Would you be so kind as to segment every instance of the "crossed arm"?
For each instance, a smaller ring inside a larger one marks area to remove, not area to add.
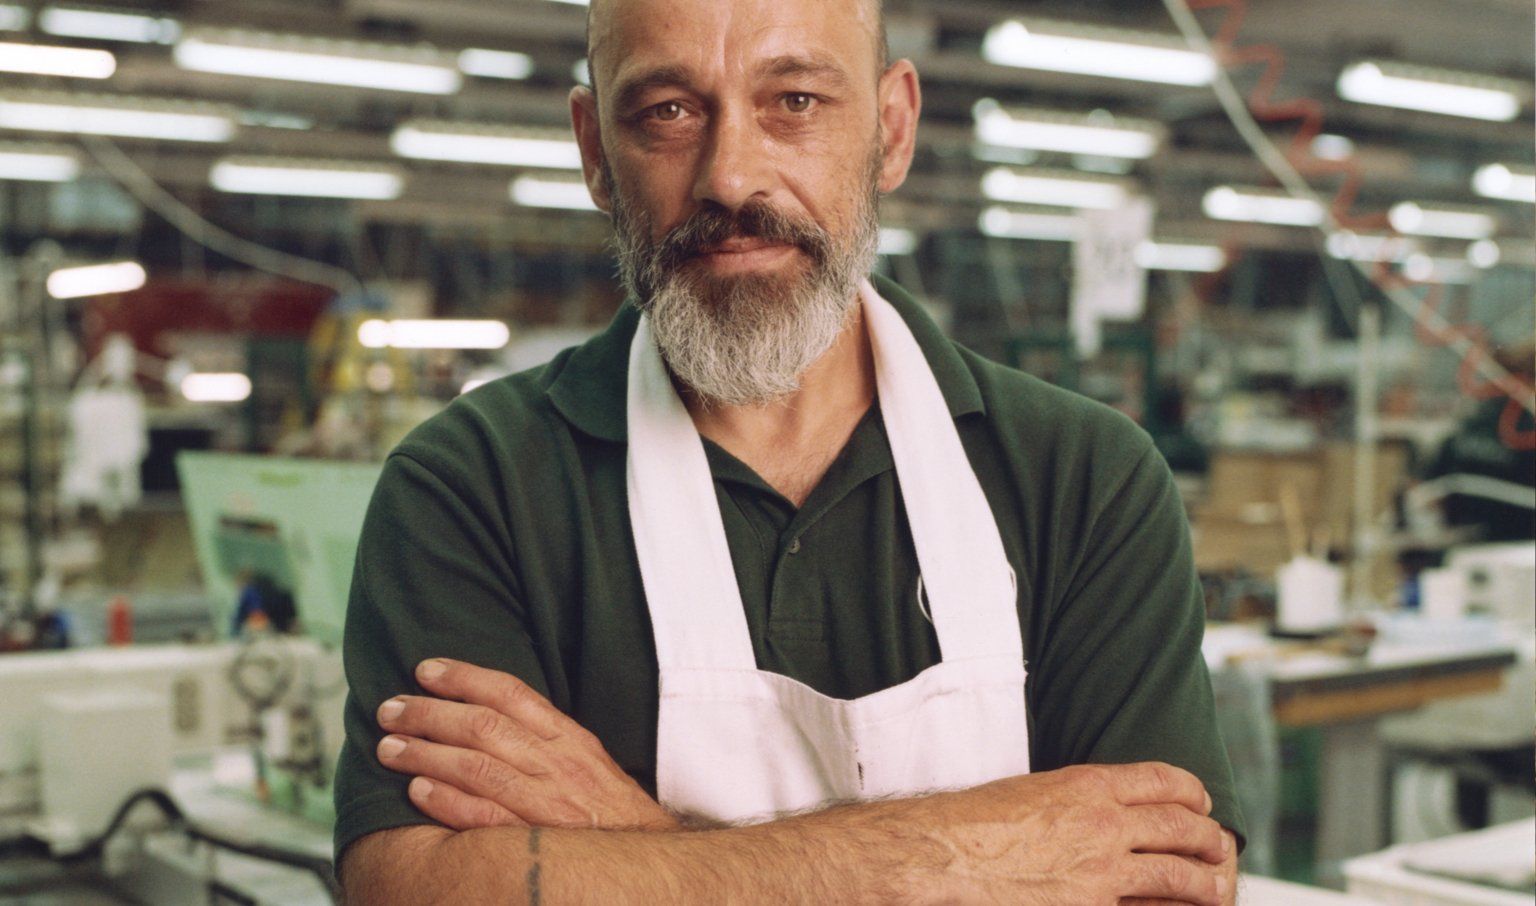
[[[539,903],[696,902],[971,902],[1119,904],[1172,902],[1216,906],[1235,902],[1236,856],[1232,835],[1209,817],[1210,799],[1196,777],[1169,765],[1083,766],[1001,780],[978,788],[903,800],[856,804],[751,827],[695,828],[664,810],[613,762],[596,738],[510,675],[455,661],[430,660],[417,667],[417,679],[432,696],[401,696],[383,703],[377,716],[387,735],[376,752],[385,767],[413,776],[408,794],[418,809],[444,827],[422,825],[377,832],[348,847],[339,870],[352,903],[488,902]]]

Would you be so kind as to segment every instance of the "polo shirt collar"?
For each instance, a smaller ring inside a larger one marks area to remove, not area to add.
[[[605,331],[573,350],[563,361],[551,366],[545,378],[547,395],[558,412],[577,429],[598,439],[621,443],[627,441],[626,397],[629,351],[638,324],[639,312],[632,302],[625,302]],[[889,301],[906,322],[934,374],[953,418],[986,411],[977,382],[954,345],[912,297],[890,280],[877,276],[871,278],[878,293]]]

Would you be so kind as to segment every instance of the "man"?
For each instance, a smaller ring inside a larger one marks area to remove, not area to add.
[[[407,439],[388,460],[364,529],[348,617],[349,735],[337,778],[339,874],[356,902],[1020,902],[1024,903],[1231,902],[1239,823],[1199,646],[1203,620],[1181,505],[1148,437],[1114,413],[955,347],[893,283],[864,281],[874,254],[877,198],[905,181],[921,102],[912,64],[887,62],[876,0],[597,0],[589,12],[593,88],[572,93],[573,119],[593,199],[614,218],[622,275],[632,298],[604,334],[546,366],[470,393]]]

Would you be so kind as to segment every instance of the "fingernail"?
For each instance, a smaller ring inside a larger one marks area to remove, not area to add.
[[[396,736],[388,736],[383,739],[378,746],[378,750],[381,757],[386,758],[393,758],[399,755],[406,747],[406,743],[404,739]]]
[[[418,678],[424,681],[430,681],[438,678],[447,670],[447,665],[441,660],[434,659],[422,662],[417,669]]]
[[[1207,791],[1205,794],[1205,813],[1209,814],[1213,807],[1213,802],[1210,795]]]
[[[411,782],[409,788],[410,794],[418,798],[426,798],[431,794],[433,787],[432,782],[424,777],[416,777]]]
[[[380,706],[378,713],[380,721],[385,723],[390,722],[398,718],[405,708],[405,703],[399,699],[391,699]]]

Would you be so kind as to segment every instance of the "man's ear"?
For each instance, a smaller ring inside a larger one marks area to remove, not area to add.
[[[604,177],[601,131],[596,98],[590,88],[578,86],[571,91],[570,100],[571,117],[576,140],[581,154],[584,179],[594,202],[600,210],[611,214],[611,188]]]
[[[893,192],[903,184],[909,172],[915,151],[916,133],[922,105],[920,84],[916,70],[911,61],[903,59],[889,67],[880,80],[877,91],[881,135],[884,151],[879,188],[882,194]]]

